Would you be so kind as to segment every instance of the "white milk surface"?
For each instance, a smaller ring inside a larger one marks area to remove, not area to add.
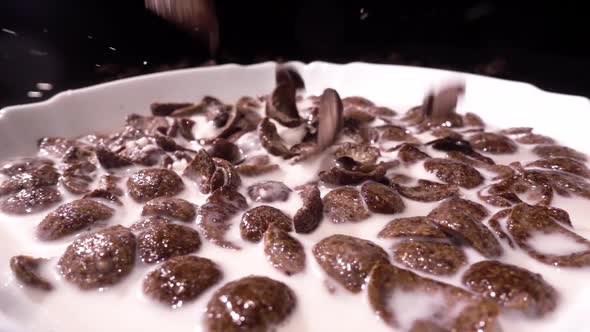
[[[61,278],[56,269],[56,262],[75,237],[53,242],[42,242],[34,238],[34,228],[51,210],[25,216],[0,215],[0,319],[0,332],[106,332],[129,331],[156,332],[166,331],[185,332],[200,332],[206,304],[214,291],[229,281],[251,275],[264,275],[286,283],[297,296],[297,308],[285,323],[277,327],[277,331],[299,332],[316,331],[369,331],[376,332],[393,330],[377,318],[370,308],[365,291],[353,295],[329,279],[316,262],[311,251],[313,244],[332,234],[345,234],[374,241],[391,254],[392,240],[379,240],[376,235],[393,218],[425,215],[439,203],[419,203],[404,198],[405,212],[394,215],[373,214],[371,218],[357,223],[333,224],[326,216],[315,233],[305,235],[292,233],[304,246],[307,254],[305,272],[287,277],[269,264],[263,252],[262,244],[249,244],[240,239],[238,226],[241,214],[235,216],[228,237],[243,248],[237,251],[216,247],[202,237],[202,248],[193,254],[211,259],[223,269],[223,279],[193,302],[184,303],[178,308],[170,308],[145,297],[142,292],[142,279],[159,264],[148,265],[138,260],[132,273],[117,285],[99,290],[82,291]],[[502,241],[505,251],[501,261],[517,265],[541,274],[559,293],[559,303],[556,311],[542,319],[532,319],[509,313],[501,314],[500,321],[504,331],[528,331],[545,332],[563,330],[564,325],[569,327],[568,331],[586,331],[585,327],[576,327],[567,313],[581,302],[588,303],[580,291],[590,278],[590,268],[558,268],[540,263],[519,250],[511,249]],[[326,162],[325,155],[294,165],[273,157],[273,162],[280,162],[281,170],[258,177],[242,177],[242,194],[248,185],[267,180],[281,181],[291,187],[312,181]],[[21,286],[9,269],[9,258],[16,255],[27,255],[49,258],[40,273],[54,285],[54,290],[48,293]],[[441,302],[437,294],[420,294],[402,293],[390,302],[401,317],[402,328],[408,328],[414,319],[423,317]],[[580,198],[564,198],[556,197],[556,207],[565,207],[570,214],[576,233],[590,238],[590,226],[587,219],[590,214],[590,202]],[[560,236],[538,234],[531,239],[533,247],[552,253],[571,253],[582,248]],[[141,206],[125,195],[122,208],[115,206],[116,212],[107,224],[128,226],[140,219]],[[207,198],[199,193],[194,183],[184,177],[185,190],[178,196],[199,205]],[[292,216],[302,205],[297,193],[293,192],[288,201],[270,204]],[[409,168],[399,167],[393,171],[415,177],[438,181],[434,175],[427,173],[420,163]],[[537,159],[530,151],[531,146],[519,145],[519,153],[500,157],[503,162],[519,161],[524,162]],[[251,133],[240,139],[240,145],[250,153],[263,152]],[[466,270],[467,266],[451,277],[429,277],[459,286],[462,273]],[[470,265],[484,258],[470,248],[465,247]],[[477,201],[476,190],[462,190],[463,197]],[[287,140],[297,140],[301,135],[300,130],[293,130]],[[383,154],[382,160],[395,159],[397,152]],[[206,129],[207,123],[199,119],[198,127]],[[321,187],[322,195],[326,194],[331,188]],[[442,153],[427,149],[433,157]],[[335,288],[335,292],[329,293],[327,283]],[[248,200],[251,208],[259,204]],[[488,206],[492,213],[499,209]],[[66,200],[73,198],[64,193]],[[420,137],[424,142],[430,138]]]

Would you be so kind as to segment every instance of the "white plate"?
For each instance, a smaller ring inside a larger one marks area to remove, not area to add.
[[[267,94],[274,86],[274,63],[263,63],[250,66],[227,65],[167,72],[133,78],[61,93],[47,101],[40,103],[10,107],[0,110],[0,160],[35,152],[37,139],[44,136],[74,136],[92,132],[111,129],[121,124],[125,114],[133,113],[148,114],[150,102],[159,101],[198,101],[205,95],[212,95],[230,103],[245,95]],[[549,93],[528,84],[448,71],[410,67],[359,63],[340,65],[318,62],[306,64],[295,62],[294,66],[301,72],[310,93],[319,94],[327,87],[335,88],[342,96],[359,95],[369,98],[379,104],[403,111],[421,102],[425,91],[441,82],[451,79],[464,79],[467,85],[467,93],[460,107],[460,112],[471,111],[477,113],[488,123],[499,127],[522,126],[533,126],[537,132],[557,138],[563,143],[588,153],[590,149],[586,144],[588,127],[590,120],[590,101],[581,97]],[[586,307],[590,286],[580,285],[580,305],[571,307],[566,316],[559,318],[561,331],[586,331],[590,321]],[[8,326],[0,308],[0,331]],[[0,264],[7,264],[8,258],[0,251]]]
[[[72,136],[99,130],[108,130],[121,123],[122,116],[129,113],[149,113],[149,104],[156,100],[173,101],[196,101],[206,94],[214,95],[229,102],[245,95],[266,94],[274,85],[274,63],[269,62],[250,66],[227,65],[174,71],[131,78],[81,89],[63,92],[44,102],[4,108],[0,112],[0,159],[32,152],[39,137],[55,135]],[[590,102],[586,98],[545,92],[529,84],[441,70],[401,66],[354,63],[343,65],[315,62],[310,64],[292,63],[302,74],[309,92],[318,94],[328,87],[335,88],[342,96],[359,95],[367,97],[379,104],[404,109],[421,102],[425,90],[441,81],[459,77],[466,81],[468,89],[460,110],[475,112],[489,122],[497,126],[534,126],[538,132],[557,137],[563,142],[573,147],[588,151],[585,142],[587,128],[590,118]]]

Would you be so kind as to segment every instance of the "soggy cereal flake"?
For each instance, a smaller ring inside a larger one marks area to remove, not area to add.
[[[543,158],[568,158],[580,161],[587,161],[587,158],[585,154],[568,147],[559,145],[551,144],[544,144],[535,146],[532,151],[537,155]]]
[[[372,270],[368,279],[367,292],[370,306],[384,323],[396,329],[410,329],[415,332],[422,331],[470,331],[495,332],[501,329],[498,322],[499,308],[495,303],[485,300],[462,289],[445,283],[422,277],[410,271],[398,268],[388,263],[382,263],[376,265]],[[420,329],[428,326],[427,330]]]
[[[554,144],[555,140],[550,137],[538,134],[530,133],[521,136],[515,139],[516,142],[523,144]]]
[[[379,181],[383,181],[386,173],[387,169],[381,162],[380,164],[355,167],[351,170],[341,167],[333,167],[327,171],[320,171],[319,176],[320,180],[329,184],[340,185],[352,185],[361,183],[368,180]]]
[[[169,197],[174,196],[181,192],[184,188],[184,184],[181,178],[173,171],[165,169],[150,168],[141,170],[128,177],[127,184],[129,195],[135,200],[139,202],[144,202],[159,197]]]
[[[515,153],[518,148],[516,144],[509,138],[500,134],[486,132],[482,133],[478,133],[471,136],[468,139],[474,149],[494,154],[506,154]]]
[[[242,332],[269,331],[273,330],[290,316],[296,305],[296,297],[294,292],[284,283],[262,276],[248,276],[228,283],[216,291],[208,302],[205,314],[205,329],[210,332]]]
[[[272,155],[281,156],[287,159],[293,157],[294,155],[285,144],[283,140],[279,135],[275,124],[273,124],[267,117],[260,122],[258,129],[259,139],[262,146]]]
[[[363,184],[361,188],[361,194],[369,210],[376,213],[392,214],[401,212],[406,208],[399,194],[392,188],[377,182],[370,181]]]
[[[485,127],[485,124],[481,117],[474,113],[468,112],[463,115],[463,121],[464,125],[468,126],[477,127]]]
[[[52,186],[58,184],[59,174],[53,166],[49,165],[43,165],[38,168],[32,170],[19,173],[11,176],[0,184],[0,196],[2,196],[16,193],[24,189],[34,189],[46,186]]]
[[[319,225],[323,217],[323,203],[320,192],[317,186],[309,185],[305,185],[300,190],[299,194],[303,202],[303,206],[299,208],[293,217],[293,224],[296,233],[301,233],[305,234],[313,232]]]
[[[116,284],[131,272],[135,264],[135,257],[136,243],[135,236],[123,226],[117,225],[97,232],[80,237],[68,246],[58,263],[58,269],[67,281],[75,284],[82,289],[92,289],[104,287]]]
[[[44,137],[38,141],[39,150],[55,157],[59,158],[63,157],[67,150],[71,147],[77,145],[75,141],[61,137]]]
[[[157,216],[155,215],[176,219],[185,222],[192,222],[196,215],[195,206],[191,203],[183,199],[167,197],[159,197],[146,202],[142,210],[142,215],[145,216]]]
[[[248,186],[247,191],[248,195],[253,201],[260,202],[270,203],[276,201],[287,201],[289,197],[292,190],[281,182],[273,181],[267,181],[258,183]]]
[[[334,153],[335,158],[348,157],[361,164],[375,164],[380,155],[379,149],[369,145],[351,143],[347,142],[342,144],[338,146]]]
[[[279,165],[270,163],[270,158],[266,155],[262,155],[258,156],[254,156],[246,158],[244,162],[236,166],[235,167],[240,175],[253,177],[254,176],[258,176],[275,171],[279,169]]]
[[[336,234],[323,239],[314,246],[312,250],[315,259],[325,272],[329,276],[351,292],[356,293],[360,292],[362,287],[365,283],[365,279],[373,267],[379,263],[388,263],[389,259],[387,254],[382,248],[370,241],[349,236]]]
[[[464,266],[467,262],[467,258],[462,249],[455,245],[449,243],[433,242],[414,240],[404,240],[393,245],[393,257],[395,261],[409,268],[422,272],[437,275],[452,275],[456,273],[460,267]]]
[[[238,162],[241,158],[241,153],[239,147],[235,144],[225,139],[221,138],[215,138],[211,143],[207,151],[208,155],[212,157],[217,158],[223,159],[231,163]]]
[[[417,185],[412,187],[399,185],[400,184],[394,184],[394,188],[404,197],[417,201],[426,202],[433,202],[442,200],[446,198],[458,195],[459,191],[458,187],[454,185],[438,183],[426,180],[419,180]]]
[[[42,166],[47,165],[52,166],[54,163],[50,159],[37,157],[28,157],[24,158],[21,158],[3,163],[0,167],[0,173],[5,175],[10,176],[16,175],[20,173],[29,172],[36,169],[40,168]]]
[[[432,210],[427,217],[430,222],[434,224],[446,233],[451,235],[467,243],[483,255],[488,258],[500,256],[503,251],[501,246],[493,234],[482,222],[489,213],[486,208],[479,204],[471,201],[459,198],[449,198],[441,203],[438,207]]]
[[[438,239],[447,239],[448,237],[446,234],[433,225],[429,223],[428,218],[419,216],[421,217],[415,217],[399,218],[391,220],[378,234],[378,237],[383,239],[398,238],[415,238]]]
[[[419,161],[424,160],[430,158],[430,156],[424,152],[420,150],[417,146],[410,144],[403,144],[398,151],[398,158],[407,164],[413,164]]]
[[[24,256],[15,256],[10,259],[10,268],[17,280],[26,286],[35,288],[46,291],[52,290],[53,288],[52,284],[50,283],[38,273],[39,266],[45,262],[45,260],[40,258],[35,258],[28,256]]]
[[[483,176],[474,168],[466,164],[446,159],[438,158],[432,158],[424,162],[424,167],[427,171],[435,174],[438,178],[444,182],[469,189],[474,188],[482,184],[484,180]]]
[[[0,203],[0,210],[8,214],[24,215],[41,211],[54,205],[62,200],[61,194],[53,187],[40,187],[42,188],[23,189],[16,193],[5,197]]]
[[[194,181],[195,181],[201,193],[206,194],[210,193],[212,191],[211,186],[211,178],[212,178],[216,168],[213,160],[206,151],[201,149],[197,153],[192,161],[188,164],[182,175]]]
[[[296,239],[290,235],[284,229],[284,227],[279,226],[275,223],[271,223],[268,227],[264,234],[264,252],[267,258],[273,267],[287,275],[292,275],[303,271],[305,267],[305,252],[302,244]]]
[[[96,189],[86,194],[81,198],[86,199],[100,199],[113,203],[117,205],[122,206],[123,204],[117,195],[110,191],[103,189]]]
[[[553,170],[569,173],[580,176],[586,178],[590,178],[590,169],[586,165],[586,164],[577,160],[564,157],[557,157],[559,158],[541,159],[537,160],[529,163],[524,166],[528,167],[543,168]]]
[[[114,210],[103,204],[90,199],[83,198],[62,205],[52,212],[47,215],[38,225],[36,229],[36,234],[39,239],[44,240],[55,240],[75,233],[78,231],[91,227],[97,222],[106,220],[112,217]]]
[[[292,231],[292,223],[291,218],[279,209],[266,205],[261,205],[245,212],[242,217],[240,224],[240,234],[243,239],[252,242],[259,242],[270,225],[274,223],[276,227],[288,232]]]
[[[248,205],[245,198],[236,191],[221,187],[209,196],[205,204],[201,205],[197,210],[196,223],[205,238],[214,244],[225,248],[236,249],[240,249],[237,245],[224,239],[231,226],[229,222],[232,217],[239,211],[246,209]]]
[[[200,296],[207,290],[219,282],[222,277],[222,273],[219,267],[215,263],[208,259],[195,256],[178,256],[170,259],[148,274],[143,281],[143,292],[149,297],[160,302],[177,308],[186,302],[192,301]]]
[[[546,207],[529,205],[524,202],[515,206],[510,210],[510,214],[506,222],[506,229],[517,245],[533,258],[550,265],[565,267],[580,267],[590,265],[590,241],[563,226],[564,218],[567,218],[565,224],[569,224],[569,218],[566,212]],[[546,236],[549,235],[557,235],[561,237],[565,240],[579,245],[580,249],[569,253],[549,253],[540,251],[532,242],[536,233],[541,233]]]
[[[196,251],[200,248],[201,243],[199,235],[197,231],[191,228],[186,226],[168,223],[156,223],[151,226],[146,228],[138,235],[137,240],[138,254],[142,261],[149,264],[153,263],[157,263],[172,257],[184,255],[192,253]]]
[[[498,261],[483,261],[472,265],[463,276],[462,281],[470,290],[480,294],[485,298],[496,302],[505,308],[520,311],[529,316],[534,317],[542,317],[551,312],[556,308],[558,300],[558,295],[556,290],[544,280],[542,276],[522,268],[509,264],[502,263]]]
[[[155,226],[160,226],[164,224],[168,224],[172,222],[168,219],[164,217],[156,216],[149,216],[149,217],[141,219],[141,220],[134,223],[129,227],[132,231],[139,232],[140,232],[148,228]]]
[[[96,150],[96,156],[98,161],[103,168],[108,169],[119,168],[129,166],[134,163],[129,159],[112,151],[105,147],[98,147]]]
[[[368,210],[364,206],[361,194],[358,190],[352,187],[342,187],[340,188],[334,189],[324,196],[323,199],[324,212],[328,214],[332,222],[336,223],[353,222],[361,221],[369,218],[370,214]]]

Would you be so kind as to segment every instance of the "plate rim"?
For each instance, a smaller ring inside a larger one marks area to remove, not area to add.
[[[275,66],[282,63],[274,61],[267,61],[251,64],[242,64],[232,63],[201,67],[194,67],[170,70],[139,75],[86,86],[78,88],[64,90],[43,101],[11,105],[0,108],[0,122],[5,113],[16,111],[24,107],[41,107],[50,105],[61,99],[68,98],[75,94],[88,93],[100,89],[115,85],[124,85],[128,83],[153,79],[155,78],[183,74],[193,74],[201,72],[225,70],[230,69],[253,69],[268,66]],[[360,65],[373,66],[377,67],[381,66],[402,69],[407,69],[451,75],[459,75],[466,78],[468,77],[495,81],[499,83],[517,84],[540,92],[557,96],[573,98],[577,99],[582,98],[590,105],[590,98],[584,96],[554,92],[544,90],[533,84],[527,82],[494,77],[470,73],[461,71],[457,71],[435,68],[403,65],[375,63],[358,61],[343,63],[339,63],[324,61],[313,61],[309,62],[295,61],[288,61],[283,64],[290,65],[303,66],[304,68],[316,66],[331,66],[342,67]]]

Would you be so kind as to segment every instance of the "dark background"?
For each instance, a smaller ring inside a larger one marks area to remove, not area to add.
[[[349,1],[251,1],[217,0],[221,41],[219,54],[213,59],[208,55],[205,45],[144,9],[142,0],[97,1],[45,0],[0,0],[0,106],[42,100],[60,91],[129,76],[177,68],[233,62],[245,64],[269,60],[324,60],[337,62],[364,61],[401,64],[452,69],[529,82],[549,91],[590,96],[590,60],[588,48],[587,10],[565,2],[538,3],[533,5],[486,1]],[[53,84],[51,91],[43,91],[36,85],[41,82]]]

